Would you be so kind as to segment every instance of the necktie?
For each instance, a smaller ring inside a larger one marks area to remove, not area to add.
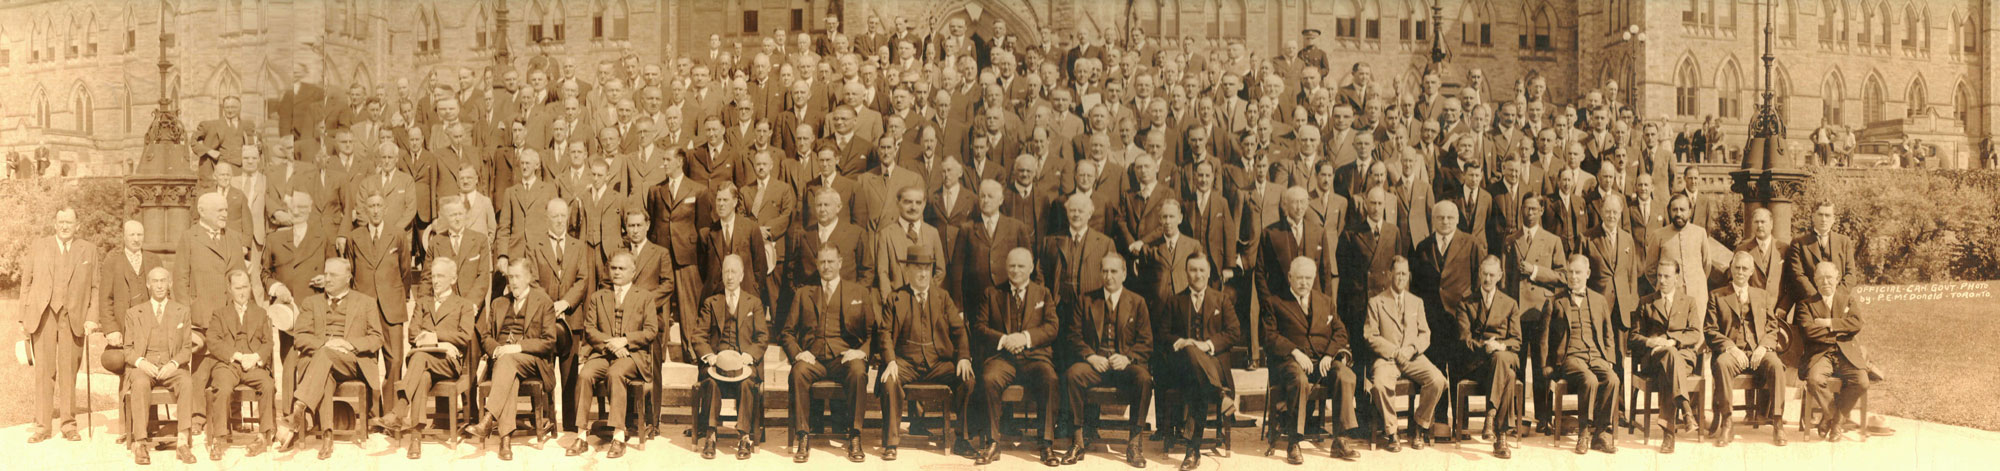
[[[914,222],[908,222],[907,225],[908,239],[914,244],[920,240],[920,233],[919,226]]]
[[[1205,318],[1202,312],[1202,302],[1203,294],[1199,291],[1195,291],[1191,293],[1190,337],[1199,338],[1205,338]]]

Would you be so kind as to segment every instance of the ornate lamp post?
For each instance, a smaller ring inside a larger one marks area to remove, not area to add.
[[[173,66],[167,55],[170,40],[166,26],[170,22],[163,18],[161,22],[158,63],[160,95],[159,106],[154,113],[154,121],[144,137],[145,142],[135,171],[126,178],[128,204],[136,208],[136,218],[148,227],[146,249],[158,253],[171,254],[191,220],[190,210],[197,196],[192,154],[185,144],[186,132],[179,121],[171,92],[170,72]],[[162,15],[172,14],[163,10]]]
[[[496,28],[498,47],[495,58],[496,63],[504,67],[508,66],[511,62],[508,36],[509,16],[508,0],[499,0],[497,9]]]
[[[1743,196],[1745,216],[1740,234],[1750,234],[1750,218],[1746,216],[1756,208],[1767,208],[1772,214],[1772,237],[1780,244],[1788,243],[1792,238],[1794,199],[1800,194],[1809,175],[1800,169],[1790,157],[1781,154],[1785,132],[1783,119],[1775,109],[1772,75],[1774,64],[1774,28],[1775,0],[1766,0],[1763,27],[1763,54],[1764,70],[1762,98],[1750,127],[1751,135],[1746,145],[1741,169],[1732,172],[1732,190]]]
[[[1625,84],[1631,88],[1626,94],[1625,98],[1627,108],[1632,109],[1635,116],[1645,116],[1639,108],[1640,101],[1640,84],[1644,81],[1642,65],[1639,60],[1643,57],[1643,45],[1647,40],[1647,34],[1636,25],[1629,25],[1627,30],[1621,35],[1630,50],[1629,54],[1632,58],[1630,80]]]

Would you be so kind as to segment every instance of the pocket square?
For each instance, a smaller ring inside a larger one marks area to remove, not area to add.
[[[689,197],[685,199],[681,202],[684,204],[694,203],[697,199],[694,197]]]
[[[1038,302],[1035,306],[1036,309],[1040,309],[1045,307],[1045,302]]]
[[[852,300],[849,305],[859,305],[863,303],[863,301],[856,299],[858,300]]]

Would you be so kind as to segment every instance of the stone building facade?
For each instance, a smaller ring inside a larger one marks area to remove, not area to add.
[[[1260,57],[1270,57],[1307,27],[1320,29],[1339,81],[1353,62],[1369,62],[1380,81],[1413,85],[1429,61],[1433,34],[1444,33],[1449,88],[1475,67],[1487,73],[1489,99],[1513,93],[1512,84],[1533,70],[1546,78],[1558,103],[1615,80],[1638,112],[1688,129],[1712,115],[1731,133],[1744,133],[1757,105],[1764,73],[1758,44],[1768,1],[1777,1],[1775,90],[1793,149],[1809,149],[1808,136],[1822,125],[1857,131],[1864,151],[1881,151],[1906,136],[1921,136],[1954,163],[1976,165],[1976,145],[2000,129],[2000,4],[1980,0],[559,0],[0,0],[0,153],[50,152],[72,174],[118,174],[129,165],[164,90],[189,123],[214,116],[222,96],[243,96],[245,115],[267,121],[266,104],[300,63],[333,94],[358,84],[372,94],[393,98],[426,73],[493,65],[503,36],[516,66],[543,53],[588,65],[634,55],[647,64],[706,51],[711,37],[755,53],[761,39],[778,31],[824,33],[831,15],[852,35],[874,18],[891,28],[900,17],[924,35],[954,18],[967,18],[977,31],[1003,19],[1015,36],[1030,43],[1080,32],[1118,40],[1134,29],[1153,36],[1237,40]],[[157,65],[163,49],[172,66],[163,85]],[[507,31],[498,30],[504,7]]]

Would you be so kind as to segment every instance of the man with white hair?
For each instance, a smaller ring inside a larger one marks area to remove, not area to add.
[[[197,215],[196,224],[186,229],[176,250],[174,262],[169,264],[174,270],[173,279],[177,283],[174,290],[176,300],[189,305],[195,313],[211,312],[225,304],[228,282],[225,276],[228,271],[245,268],[248,240],[246,236],[227,230],[228,208],[224,194],[211,192],[201,195],[196,202]]]
[[[317,457],[323,461],[332,457],[332,440],[326,434],[334,422],[334,390],[342,380],[365,380],[371,395],[380,385],[376,359],[385,342],[382,325],[382,314],[375,299],[352,289],[353,264],[344,258],[330,258],[325,261],[324,282],[325,293],[305,299],[300,305],[299,318],[292,329],[296,356],[286,364],[296,365],[294,399],[287,411],[295,422],[316,419],[310,426],[298,426],[293,429],[316,431],[320,442]],[[280,431],[280,452],[286,452],[296,445],[295,436]]]
[[[484,409],[479,415],[480,421],[466,429],[469,434],[482,438],[499,436],[497,454],[502,461],[511,461],[513,457],[509,437],[515,429],[518,392],[520,382],[541,380],[546,395],[554,392],[553,356],[559,327],[548,295],[535,285],[536,278],[530,262],[521,259],[506,266],[507,287],[504,293],[493,300],[485,318],[480,320],[477,330],[491,364],[486,380],[491,381],[490,393],[480,402]],[[543,418],[552,417],[553,411],[542,409]],[[553,434],[554,430],[537,430],[538,435]],[[550,406],[547,402],[536,404],[538,408]]]
[[[1264,305],[1270,321],[1262,326],[1263,343],[1273,364],[1272,384],[1284,390],[1276,395],[1280,417],[1284,417],[1283,430],[1272,438],[1273,449],[1279,436],[1288,440],[1286,462],[1295,465],[1303,464],[1299,443],[1303,440],[1312,407],[1309,399],[1314,388],[1330,388],[1327,394],[1337,399],[1337,407],[1327,413],[1338,413],[1340,421],[1330,440],[1332,457],[1351,461],[1358,455],[1344,445],[1343,432],[1359,427],[1355,415],[1355,374],[1351,366],[1354,360],[1349,347],[1350,336],[1338,312],[1335,297],[1316,290],[1319,268],[1312,259],[1301,256],[1292,258],[1284,275],[1284,286],[1274,289],[1265,296]]]

